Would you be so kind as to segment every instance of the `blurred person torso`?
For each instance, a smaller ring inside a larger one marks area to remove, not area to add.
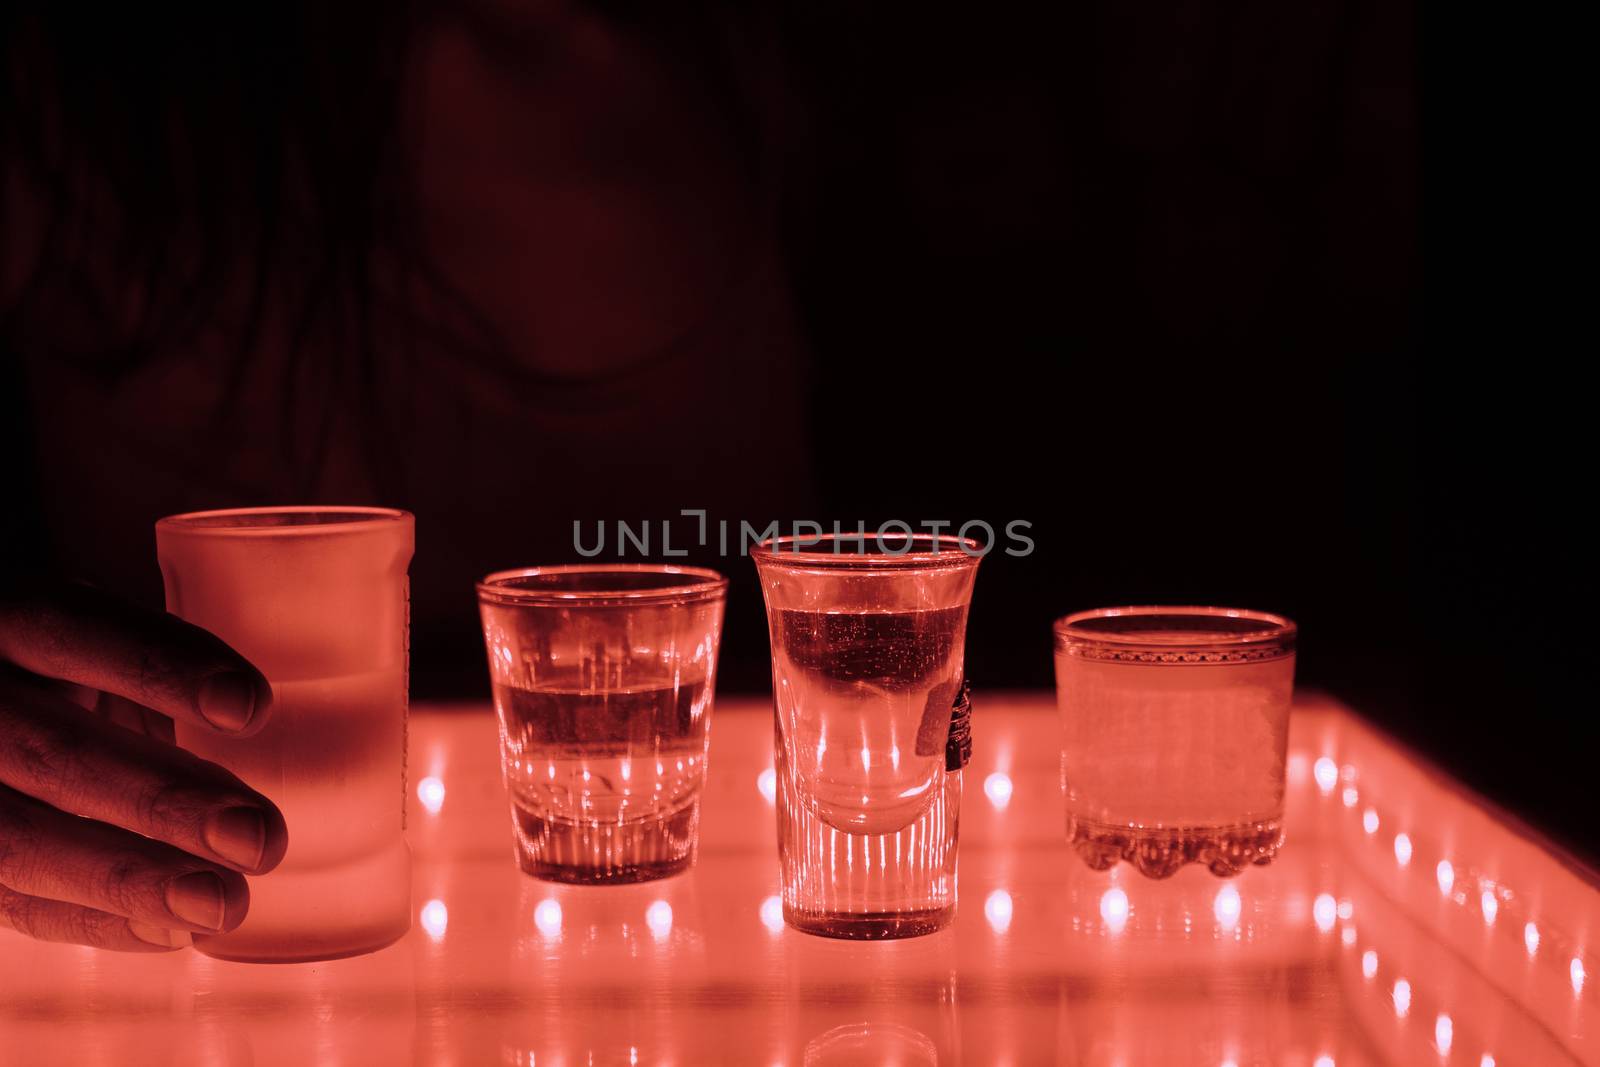
[[[161,515],[195,509],[277,503],[376,503],[409,508],[420,518],[412,597],[419,647],[425,692],[478,670],[472,580],[492,568],[575,559],[574,522],[638,522],[701,507],[736,521],[793,514],[807,490],[802,357],[777,250],[773,179],[762,133],[764,88],[741,80],[739,57],[717,64],[717,18],[669,28],[562,5],[490,2],[414,11],[389,63],[374,63],[355,100],[325,90],[341,81],[287,80],[297,90],[230,116],[224,97],[195,131],[148,114],[118,136],[171,138],[137,152],[171,151],[172,189],[152,199],[86,151],[53,167],[8,163],[7,344],[34,476],[21,519],[63,572],[159,604],[150,523]],[[184,167],[185,154],[210,151],[203,130],[281,116],[302,138],[275,145],[269,130],[241,158]],[[304,52],[252,48],[256,62],[336,62],[341,32],[359,40],[362,26],[348,13]],[[208,92],[203,59],[197,72],[149,74],[192,105]],[[269,183],[269,196],[208,201],[207,180]],[[74,99],[40,124],[72,123]],[[151,201],[171,218],[128,218]],[[360,181],[363,159],[374,165],[372,185]]]

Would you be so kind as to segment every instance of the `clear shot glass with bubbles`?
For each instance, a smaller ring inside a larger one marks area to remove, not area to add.
[[[1200,863],[1224,878],[1273,859],[1281,845],[1288,721],[1293,687],[1296,627],[1288,618],[1263,612],[1225,608],[1144,606],[1090,610],[1067,616],[1055,622],[1055,662],[1062,729],[1062,770],[1068,839],[1091,868],[1106,869],[1123,859],[1150,877],[1165,878],[1187,863]]]
[[[979,559],[974,541],[924,535],[843,535],[768,540],[753,551],[767,606],[773,665],[778,830],[784,918],[790,925],[809,933],[856,939],[896,938],[931,933],[950,922],[956,903],[956,854],[962,766],[971,749],[963,666],[967,613]]]
[[[490,574],[477,587],[494,700],[499,720],[502,768],[510,796],[516,855],[522,870],[540,879],[579,884],[632,883],[675,875],[691,866],[697,845],[699,805],[706,769],[710,717],[727,580],[712,570],[657,565],[596,564],[531,568]]]

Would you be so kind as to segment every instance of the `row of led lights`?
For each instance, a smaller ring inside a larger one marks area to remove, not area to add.
[[[445,939],[449,923],[449,910],[443,900],[435,898],[427,901],[419,911],[419,923],[432,941],[438,943]],[[551,897],[538,902],[534,910],[534,922],[541,935],[548,939],[559,939],[563,929],[563,913],[560,903]],[[652,902],[644,911],[645,924],[654,939],[659,942],[667,940],[670,936],[674,919],[672,906],[667,901],[658,899]],[[763,904],[763,921],[767,917]],[[782,921],[780,912],[778,921],[781,928]],[[777,898],[772,896],[771,901],[776,902]]]
[[[1339,795],[1344,808],[1353,809],[1359,804],[1359,793],[1354,784],[1355,770],[1348,765],[1342,770],[1330,757],[1322,756],[1313,765],[1313,776],[1323,797],[1331,797],[1341,780],[1347,782]],[[1495,883],[1487,878],[1478,878],[1478,904],[1485,926],[1494,927],[1502,904]],[[1458,880],[1463,880],[1449,859],[1441,859],[1435,866],[1436,881],[1442,895],[1464,905],[1469,895],[1465,892],[1454,892]],[[1409,868],[1415,849],[1408,833],[1400,832],[1393,838],[1393,849],[1396,862],[1402,868]],[[1586,980],[1587,970],[1580,953],[1575,953],[1569,960],[1568,972],[1574,995],[1581,995]],[[1530,920],[1523,927],[1524,946],[1530,958],[1537,954],[1543,937],[1537,924]],[[1376,836],[1382,821],[1374,807],[1368,806],[1362,811],[1362,828],[1370,836]]]
[[[1120,933],[1127,923],[1129,905],[1125,890],[1114,886],[1101,895],[1100,913],[1111,933]],[[999,888],[988,895],[984,907],[985,919],[997,934],[1009,929],[1014,908],[1009,892]],[[1219,890],[1212,909],[1219,925],[1225,930],[1235,928],[1242,908],[1237,888],[1227,884]],[[1330,931],[1336,918],[1348,919],[1349,901],[1336,902],[1330,894],[1321,894],[1313,905],[1313,918],[1320,930]],[[984,795],[998,811],[1007,808],[1014,786],[1008,774],[996,770],[984,779]],[[418,782],[418,799],[431,815],[442,809],[446,790],[441,779],[430,775]],[[1322,795],[1331,796],[1341,780],[1340,767],[1325,755],[1315,762],[1312,773]],[[1478,900],[1486,926],[1494,924],[1500,907],[1492,883],[1485,882]],[[782,928],[781,903],[776,895],[765,899],[760,910],[763,923],[774,932]],[[541,922],[536,908],[536,924],[545,933],[549,927],[560,933],[560,904],[549,899],[541,903],[545,920]],[[1450,897],[1457,875],[1447,858],[1435,866],[1440,892]],[[1414,848],[1408,835],[1402,832],[1394,837],[1394,854],[1400,867],[1409,866]],[[768,767],[757,778],[757,789],[769,803],[775,802],[776,782],[775,769]],[[657,921],[647,923],[652,930],[670,931],[671,909],[663,900],[650,905]],[[1574,993],[1581,994],[1587,971],[1580,954],[1570,959],[1569,974]],[[1542,937],[1536,923],[1529,921],[1524,925],[1524,942],[1529,956],[1536,954]],[[438,905],[423,922],[425,930],[448,923],[442,901],[430,901],[423,911]],[[1369,806],[1363,813],[1363,829],[1369,834],[1377,834],[1380,822],[1377,812]],[[1345,807],[1354,808],[1360,801],[1354,784],[1347,784],[1340,796]],[[1354,778],[1352,767],[1342,775],[1347,782]],[[1354,929],[1345,929],[1346,940],[1353,939]]]
[[[1434,1022],[1434,1044],[1441,1056],[1449,1056],[1454,1043],[1454,1024],[1450,1015],[1442,1012],[1436,1015]],[[1391,991],[1391,998],[1397,1019],[1406,1019],[1410,1013],[1413,989],[1407,979],[1400,977],[1394,981]],[[1377,951],[1369,948],[1362,953],[1361,962],[1363,976],[1367,981],[1375,980],[1379,967],[1379,957]],[[1480,1055],[1479,1067],[1495,1067],[1496,1059],[1491,1053],[1485,1052]]]

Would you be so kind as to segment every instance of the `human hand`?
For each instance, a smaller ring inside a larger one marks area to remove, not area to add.
[[[175,747],[171,720],[241,738],[261,729],[270,713],[272,690],[259,671],[215,636],[170,614],[143,611],[83,586],[65,586],[0,592],[0,925],[36,938],[131,951],[161,951],[190,945],[193,934],[232,930],[245,918],[249,896],[243,875],[268,872],[280,862],[287,846],[287,829],[278,808],[227,770]]]

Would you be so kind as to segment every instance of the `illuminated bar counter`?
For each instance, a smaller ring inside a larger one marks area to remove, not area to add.
[[[595,888],[538,883],[516,869],[490,710],[418,707],[411,714],[409,836],[414,856],[414,926],[400,943],[372,955],[325,963],[271,966],[224,963],[187,951],[156,958],[37,943],[0,931],[0,1063],[227,1065],[497,1064],[537,1067],[604,1065],[1029,1065],[1471,1065],[1600,1064],[1600,891],[1593,872],[1580,869],[1330,701],[1309,695],[1298,703],[1291,728],[1287,843],[1276,862],[1224,881],[1193,865],[1158,883],[1124,865],[1095,873],[1069,852],[1064,839],[1053,697],[979,693],[962,813],[958,918],[949,930],[885,944],[826,940],[784,928],[778,898],[769,704],[727,698],[715,710],[699,860],[688,875],[634,886]]]

